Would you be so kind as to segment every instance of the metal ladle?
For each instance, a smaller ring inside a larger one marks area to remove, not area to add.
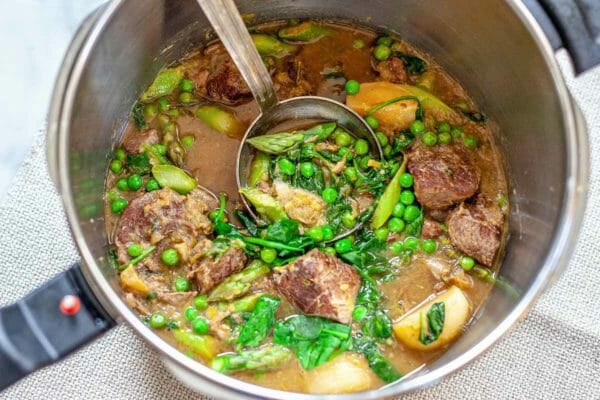
[[[247,185],[248,170],[253,154],[252,147],[246,142],[249,138],[266,133],[284,122],[296,120],[312,120],[333,121],[355,136],[367,140],[371,149],[375,149],[380,159],[384,156],[381,147],[374,133],[367,123],[354,111],[342,103],[327,98],[315,96],[304,96],[291,98],[283,101],[278,101],[272,80],[233,1],[234,0],[197,0],[200,6],[231,57],[260,107],[260,115],[251,123],[244,136],[238,151],[236,168],[237,172],[236,180],[238,190]],[[256,220],[259,220],[252,207],[245,198],[240,196],[250,215]],[[337,236],[334,241],[360,228],[358,223],[353,229],[348,230]]]

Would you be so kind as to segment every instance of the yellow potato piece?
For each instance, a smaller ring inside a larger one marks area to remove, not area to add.
[[[307,392],[313,394],[336,394],[353,392],[365,390],[372,388],[377,382],[377,378],[372,373],[365,358],[359,354],[346,352],[341,354],[332,360],[306,373],[307,388]]]
[[[401,86],[388,82],[370,82],[361,84],[359,93],[352,96],[347,96],[346,101],[347,105],[362,116],[366,115],[372,108],[384,102],[397,97],[413,95],[410,92]],[[379,121],[380,125],[394,131],[399,131],[409,128],[411,123],[415,120],[415,115],[418,105],[416,101],[412,100],[404,100],[390,105],[374,113],[373,116]]]
[[[120,279],[122,287],[127,291],[135,292],[144,296],[150,293],[151,289],[147,285],[139,276],[137,272],[133,266],[130,266],[120,273]]]
[[[408,347],[416,350],[427,351],[436,350],[457,338],[468,321],[470,316],[471,306],[468,299],[458,287],[452,286],[445,292],[439,295],[410,312],[393,325],[394,332],[397,339]],[[427,345],[422,344],[419,340],[421,321],[420,317],[422,313],[426,313],[433,304],[442,301],[445,305],[445,322],[441,333],[437,340]]]

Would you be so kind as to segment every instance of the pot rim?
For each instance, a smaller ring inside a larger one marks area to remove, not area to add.
[[[185,371],[185,376],[194,376],[202,380],[202,388],[207,394],[241,398],[262,398],[271,399],[290,398],[306,400],[321,399],[340,399],[339,395],[311,395],[272,389],[245,382],[217,372],[187,356],[162,339],[140,320],[113,289],[97,264],[83,236],[71,189],[68,162],[68,145],[71,112],[76,90],[87,60],[108,23],[126,0],[114,0],[106,6],[102,6],[82,23],[66,54],[55,85],[48,117],[48,133],[47,150],[50,173],[63,200],[65,211],[75,242],[84,261],[82,270],[90,286],[105,308],[119,321],[125,321],[151,346],[169,360],[169,365]],[[463,367],[479,356],[503,336],[518,321],[524,318],[542,292],[564,269],[573,252],[584,213],[588,188],[589,162],[589,149],[585,124],[579,110],[570,96],[549,42],[539,25],[521,1],[509,0],[508,4],[533,38],[553,79],[564,117],[564,130],[566,134],[566,179],[561,214],[553,235],[551,247],[536,278],[510,313],[487,335],[467,351],[448,363],[419,376],[374,390],[342,395],[346,399],[353,400],[389,397],[433,385],[446,376]]]

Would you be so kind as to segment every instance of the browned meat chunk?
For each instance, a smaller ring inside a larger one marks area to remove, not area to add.
[[[251,99],[251,94],[250,90],[243,79],[229,55],[221,45],[216,45],[206,50],[211,56],[209,68],[209,72],[206,78],[206,95],[213,100],[229,104],[237,104]]]
[[[438,222],[426,217],[422,227],[421,236],[426,239],[433,239],[438,237],[442,235],[443,233],[442,225]]]
[[[396,57],[392,57],[390,60],[386,61],[379,62],[376,67],[376,69],[379,73],[382,80],[387,81],[394,83],[406,83],[408,80],[408,74],[405,68],[403,61]]]
[[[186,304],[191,302],[196,295],[198,293],[194,291],[190,291],[188,292],[168,292],[158,293],[157,300],[175,306],[180,307]]]
[[[135,310],[142,315],[148,315],[151,313],[147,307],[143,303],[141,299],[136,296],[132,293],[126,293],[125,296],[125,300],[128,306],[133,309]]]
[[[158,132],[156,129],[152,129],[142,132],[136,132],[127,135],[122,145],[125,151],[132,154],[138,154],[144,151],[146,146],[158,144],[160,140]]]
[[[344,263],[334,256],[315,249],[287,265],[274,269],[274,281],[279,291],[305,313],[316,315],[343,323],[350,323],[357,293],[360,287],[360,277],[354,268]]]
[[[504,217],[502,212],[495,202],[486,200],[483,196],[479,196],[475,204],[462,204],[450,213],[447,219],[447,223],[449,236],[453,244],[464,253],[472,257],[484,265],[491,266],[501,242],[501,230]]]
[[[415,194],[419,202],[426,208],[435,209],[445,208],[462,201],[474,195],[478,188],[480,180],[479,172],[464,149],[459,145],[450,146],[449,145],[428,147],[421,144],[416,144],[408,155],[407,169],[413,174]]]
[[[204,294],[208,293],[211,289],[221,282],[230,275],[243,269],[248,259],[241,248],[232,247],[216,259],[210,257],[206,257],[201,260],[197,268],[192,271],[187,277],[196,281],[199,291]]]
[[[181,195],[167,188],[149,192],[131,201],[123,213],[116,228],[115,241],[119,263],[123,264],[131,260],[126,248],[133,243],[141,244],[144,249],[152,245],[156,246],[157,250],[140,262],[150,271],[160,271],[164,269],[160,261],[160,254],[162,250],[172,247],[178,248],[183,263],[187,262],[187,254],[189,249],[193,249],[199,240],[212,232],[212,225],[206,215],[210,209],[203,199],[205,195],[197,189],[185,196]]]

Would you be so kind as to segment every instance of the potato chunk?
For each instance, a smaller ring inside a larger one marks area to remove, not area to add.
[[[377,383],[377,379],[370,369],[366,360],[360,354],[346,352],[338,356],[331,361],[316,368],[308,372],[306,377],[307,385],[307,392],[313,394],[337,394],[353,392],[365,390],[372,388]]]
[[[469,301],[461,290],[457,286],[452,286],[445,292],[439,295],[410,312],[393,325],[393,328],[396,338],[408,347],[417,350],[427,351],[436,350],[457,338],[468,321],[470,316],[471,306]],[[421,324],[421,313],[425,314],[433,304],[438,302],[443,302],[445,306],[445,317],[443,329],[437,340],[425,345],[419,340]]]
[[[131,266],[123,270],[120,274],[120,281],[123,288],[127,291],[134,292],[141,295],[146,296],[151,290],[148,286],[140,277],[134,267],[135,266]]]

